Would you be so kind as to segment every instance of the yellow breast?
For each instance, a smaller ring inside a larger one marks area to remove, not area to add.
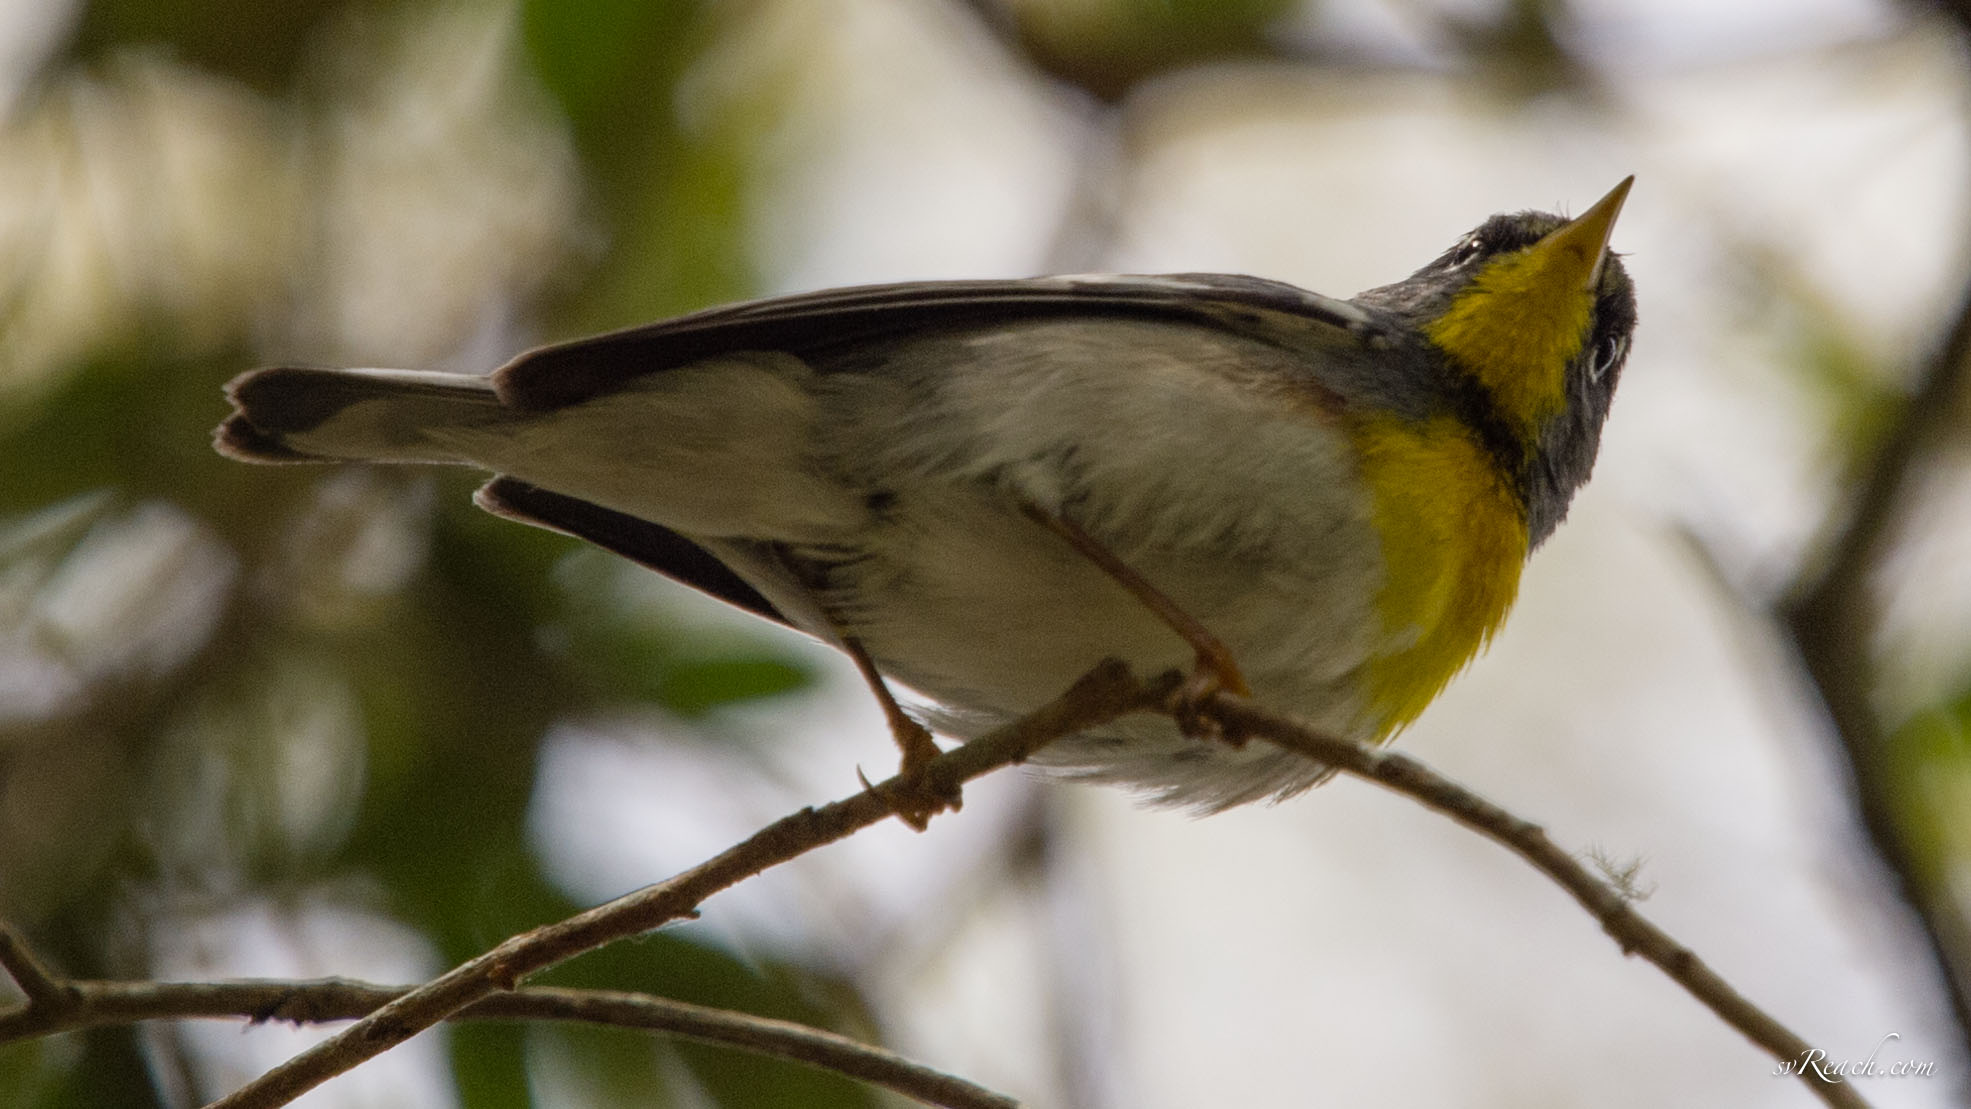
[[[1377,604],[1384,644],[1367,666],[1367,694],[1380,739],[1413,721],[1500,625],[1514,598],[1528,550],[1528,535],[1520,503],[1485,449],[1459,421],[1447,415],[1416,422],[1391,416],[1370,416],[1351,427],[1361,462],[1361,475],[1372,495],[1373,519],[1382,544],[1385,574]]]

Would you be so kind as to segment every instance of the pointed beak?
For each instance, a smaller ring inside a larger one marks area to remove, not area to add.
[[[1598,287],[1608,253],[1608,244],[1614,225],[1634,181],[1633,174],[1623,180],[1584,213],[1542,239],[1533,249],[1550,257],[1552,265],[1581,274],[1579,288],[1592,290]]]

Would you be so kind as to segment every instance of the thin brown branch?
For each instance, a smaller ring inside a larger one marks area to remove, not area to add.
[[[37,958],[20,935],[10,927],[0,924],[0,968],[4,968],[27,998],[27,1007],[47,1012],[59,1012],[71,1006],[74,1000],[69,990]]]
[[[489,997],[465,1011],[466,1018],[541,1019],[576,1021],[646,1029],[804,1063],[884,1087],[926,1104],[963,1109],[1014,1109],[1017,1101],[962,1079],[837,1034],[793,1023],[621,992],[530,988]]]
[[[518,935],[376,1010],[333,1037],[298,1055],[216,1102],[213,1109],[271,1109],[440,1022],[483,998],[514,989],[522,978],[611,941],[641,933],[692,914],[707,897],[742,880],[890,817],[921,787],[953,795],[964,782],[995,769],[1018,762],[1049,741],[1155,705],[1168,689],[1146,689],[1119,663],[1107,663],[1094,670],[1060,698],[1033,713],[938,757],[924,768],[925,780],[911,784],[896,776],[850,798],[788,816],[698,867],[573,917]]]
[[[489,996],[452,1016],[450,1020],[561,1021],[644,1030],[810,1065],[874,1084],[928,1105],[960,1109],[1013,1109],[1013,1099],[878,1048],[809,1026],[628,992],[530,987]],[[47,980],[62,996],[56,1005],[34,1000],[0,1016],[0,1043],[63,1031],[162,1019],[235,1018],[311,1023],[359,1019],[410,992],[415,987],[378,985],[333,978],[301,981],[253,980],[195,983]],[[26,951],[16,938],[10,951]]]
[[[337,1019],[351,1014],[328,1003],[356,996],[374,1004],[350,1028],[213,1104],[224,1109],[276,1106],[437,1023],[461,1015],[521,1018],[540,1015],[541,998],[562,997],[559,1019],[659,1020],[654,1008],[623,1009],[625,995],[584,995],[581,1007],[567,1000],[578,991],[516,990],[518,979],[610,941],[640,933],[691,913],[705,897],[750,875],[896,814],[898,803],[907,803],[906,783],[897,777],[852,797],[786,818],[697,868],[582,914],[515,937],[428,984],[387,998],[346,993],[374,988],[355,983],[278,984],[249,1014],[264,1019]],[[1782,1063],[1798,1064],[1813,1052],[1810,1044],[1747,999],[1687,948],[1637,912],[1626,894],[1554,844],[1540,827],[1492,804],[1408,757],[1318,733],[1234,697],[1218,694],[1196,708],[1241,742],[1257,737],[1411,797],[1511,850],[1565,889],[1626,952],[1646,958],[1730,1025]],[[1118,663],[1101,666],[1061,698],[1029,716],[941,756],[926,767],[930,789],[952,789],[980,774],[1021,760],[1048,741],[1145,708],[1174,712],[1179,675],[1143,686]],[[22,943],[0,931],[0,963],[34,983],[30,992],[55,1010],[76,1005],[78,985],[59,983],[35,962]],[[1851,1085],[1803,1066],[1794,1071],[1825,1104],[1842,1109],[1866,1109],[1867,1103]],[[185,1005],[212,1004],[218,985],[179,985]],[[130,1008],[117,1013],[120,1021],[215,1013]],[[0,1019],[0,1033],[35,1022],[36,1000]],[[699,1035],[738,1046],[742,1031],[716,1032],[701,1024]],[[762,1035],[759,1022],[725,1013],[746,1025],[743,1036]],[[107,994],[96,1002],[115,1012],[119,1003]],[[815,1056],[809,1061],[868,1078]]]
[[[1507,848],[1561,886],[1595,918],[1625,953],[1644,957],[1729,1024],[1781,1062],[1796,1063],[1807,1057],[1812,1045],[1742,995],[1690,950],[1640,914],[1622,892],[1552,842],[1541,827],[1496,806],[1407,756],[1321,734],[1241,700],[1218,693],[1203,706],[1203,713],[1221,722],[1228,736],[1257,737],[1413,798]],[[1865,1109],[1868,1103],[1850,1084],[1825,1079],[1808,1067],[1796,1073],[1827,1105],[1845,1109]]]

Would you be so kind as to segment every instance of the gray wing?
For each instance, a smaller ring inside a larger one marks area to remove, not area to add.
[[[1265,279],[1223,274],[1178,274],[1157,276],[1077,276],[995,281],[945,281],[852,287],[728,305],[648,325],[535,349],[496,371],[493,380],[502,402],[514,408],[539,411],[563,407],[612,391],[630,379],[736,351],[776,349],[812,361],[857,345],[912,334],[1000,325],[1072,314],[1166,319],[1219,328],[1293,348],[1371,341],[1383,330],[1369,312],[1354,304]]]

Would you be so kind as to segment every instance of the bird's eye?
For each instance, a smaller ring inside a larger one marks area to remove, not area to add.
[[[1456,247],[1450,259],[1452,266],[1462,266],[1476,259],[1485,250],[1485,243],[1481,236],[1473,235],[1465,240]]]
[[[1621,359],[1626,349],[1627,339],[1621,336],[1610,336],[1601,340],[1593,353],[1589,368],[1590,378],[1598,383],[1608,374]]]

